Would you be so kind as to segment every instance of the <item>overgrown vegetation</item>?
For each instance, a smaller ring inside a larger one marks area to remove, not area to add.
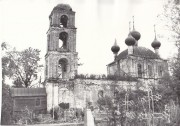
[[[4,125],[9,125],[13,123],[13,116],[12,118],[13,110],[13,104],[10,92],[10,86],[6,84],[2,81],[2,105],[1,120],[1,124]]]
[[[151,125],[153,119],[159,126],[172,125],[179,124],[178,114],[177,112],[179,108],[175,101],[176,101],[176,95],[171,88],[167,86],[169,85],[158,84],[160,85],[149,84],[149,88],[145,87],[142,85],[137,88],[134,90],[130,89],[126,90],[122,88],[123,89],[118,89],[117,85],[112,85],[111,84],[112,88],[110,88],[111,92],[112,95],[105,95],[105,96],[98,99],[97,104],[99,105],[99,109],[107,113],[106,117],[108,118],[108,124],[109,126],[113,125],[120,125],[124,126],[125,124],[130,125],[138,126],[141,125],[147,125],[148,119],[146,115],[155,113],[159,114],[159,118],[160,119],[154,118],[149,118],[151,121]],[[163,78],[162,81],[166,81]],[[158,122],[162,122],[159,125]],[[169,118],[169,117],[173,117],[174,118]]]
[[[9,78],[13,80],[14,87],[27,87],[31,86],[32,82],[37,79],[37,75],[38,69],[42,67],[42,66],[38,64],[40,51],[41,50],[29,48],[22,51],[16,51],[15,49],[11,50],[10,51],[10,47],[7,43],[3,42],[1,45],[2,53],[3,54],[1,58],[2,64],[2,110],[1,117],[2,119],[1,124],[5,125],[9,125],[14,123],[18,118],[20,116],[14,115],[13,117],[13,103],[10,90],[11,87],[7,84],[5,80]],[[24,117],[23,115],[21,118]]]
[[[174,43],[177,48],[177,53],[174,57],[170,58],[169,63],[170,71],[171,75],[169,76],[164,77],[161,83],[166,85],[167,89],[165,90],[170,93],[169,94],[167,97],[169,97],[173,98],[174,101],[179,102],[179,106],[180,104],[180,1],[178,0],[167,0],[165,6],[164,4],[163,20],[167,24],[164,26],[168,29],[169,37],[168,35],[168,40],[170,40]]]
[[[75,78],[76,79],[85,79],[100,80],[109,80],[124,81],[136,81],[139,80],[135,77],[129,76],[124,76],[110,75],[106,76],[105,74],[101,75],[89,74],[91,75],[85,74],[78,74],[80,75],[76,75]]]

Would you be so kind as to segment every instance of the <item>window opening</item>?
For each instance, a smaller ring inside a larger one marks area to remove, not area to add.
[[[59,48],[66,49],[67,49],[67,45],[68,35],[66,32],[63,32],[59,34]]]
[[[152,66],[150,65],[148,65],[148,73],[149,77],[152,77]]]
[[[138,77],[142,77],[142,68],[141,64],[138,64]]]
[[[64,77],[66,72],[67,72],[67,60],[65,59],[61,59],[59,60],[58,71],[58,75],[59,73],[58,77],[62,77],[63,78]]]
[[[60,19],[60,26],[63,27],[67,27],[68,17],[66,15],[62,15]]]

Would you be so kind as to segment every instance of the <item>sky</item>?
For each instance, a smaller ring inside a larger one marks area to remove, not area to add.
[[[16,47],[17,50],[21,50],[25,49],[29,47],[36,48],[41,50],[41,63],[45,64],[44,63],[45,59],[44,57],[46,53],[47,37],[46,33],[49,27],[49,21],[48,17],[52,10],[55,5],[62,3],[69,4],[76,13],[75,21],[75,25],[77,29],[77,38],[76,38],[78,57],[80,58],[79,63],[84,64],[78,68],[78,73],[89,74],[106,74],[107,70],[106,65],[113,61],[114,59],[113,53],[111,51],[111,47],[114,43],[115,39],[117,40],[117,43],[120,47],[120,52],[128,48],[124,42],[129,32],[129,21],[132,21],[132,17],[134,15],[135,29],[141,33],[141,38],[139,41],[139,46],[143,46],[148,48],[152,50],[151,44],[154,39],[154,32],[153,25],[156,24],[156,28],[157,34],[161,36],[165,33],[163,27],[159,27],[161,23],[157,17],[157,15],[162,13],[163,7],[162,9],[165,0],[0,0],[0,42],[6,42],[13,47]],[[167,40],[162,37],[158,38],[158,40],[161,41],[161,46],[159,51],[162,58],[166,59],[173,55],[173,43],[168,42]]]

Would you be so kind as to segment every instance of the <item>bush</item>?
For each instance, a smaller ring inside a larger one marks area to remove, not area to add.
[[[90,79],[96,79],[96,75],[92,74],[91,74],[89,78]]]
[[[13,113],[13,118],[12,118],[15,124],[21,119],[21,114],[19,113],[15,113],[14,115]]]
[[[37,117],[36,117],[32,119],[33,123],[36,123],[41,122],[41,118]]]
[[[136,81],[138,80],[134,77],[127,75],[122,76],[112,75],[108,75],[107,78],[107,80],[111,80],[124,81]]]
[[[2,105],[1,120],[1,124],[4,125],[8,125],[12,124],[12,120],[13,116],[12,118],[13,110],[13,102],[11,96],[10,90],[10,86],[5,84],[5,83],[2,82]]]

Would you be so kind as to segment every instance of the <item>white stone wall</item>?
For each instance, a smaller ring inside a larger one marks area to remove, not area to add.
[[[67,80],[67,84],[64,84],[68,87],[65,87],[61,84],[54,84],[54,88],[53,90],[53,85],[52,83],[48,83],[46,86],[47,96],[47,106],[48,112],[53,106],[55,107],[59,105],[57,104],[64,102],[64,103],[68,103],[70,104],[70,108],[82,108],[82,109],[86,107],[86,103],[88,102],[92,102],[92,105],[95,107],[97,105],[97,101],[99,97],[98,95],[99,91],[101,91],[102,90],[104,95],[113,96],[113,92],[114,88],[119,91],[123,89],[125,90],[129,89],[136,90],[136,85],[139,84],[143,85],[144,87],[155,85],[159,82],[158,81],[157,79],[140,79],[140,82],[120,81],[102,80],[82,79],[75,79],[74,82],[74,89],[70,89],[69,91],[68,85],[69,85]]]
[[[47,83],[46,86],[47,100],[47,111],[48,111],[52,108],[58,106],[58,85],[56,84],[51,83]]]
[[[65,88],[59,87],[58,90],[58,104],[63,103],[69,103],[70,107],[70,108],[74,108],[75,104],[74,106],[75,102],[75,98],[74,93],[72,90],[68,90],[68,88],[63,87]]]
[[[47,108],[48,112],[52,107],[54,107],[58,106],[58,104],[63,102],[65,103],[69,103],[71,108],[85,108],[86,106],[86,102],[92,102],[93,105],[96,105],[96,103],[99,97],[98,96],[98,92],[102,89],[104,93],[102,94],[107,95],[111,95],[110,86],[114,84],[119,86],[121,88],[127,89],[127,85],[128,86],[134,87],[135,86],[137,82],[131,82],[119,81],[117,82],[105,80],[100,80],[82,79],[77,79],[75,80],[74,81],[75,85],[74,90],[69,90],[69,89],[59,85],[57,83],[53,84],[54,83],[48,83],[46,84],[47,100]],[[67,81],[67,85],[68,87],[68,83]]]
[[[98,94],[99,91],[102,90],[104,95],[112,95],[112,85],[115,85],[120,88],[118,89],[122,88],[126,90],[127,88],[131,87],[131,89],[135,90],[135,85],[138,83],[136,82],[118,81],[117,82],[109,80],[100,80],[84,79],[77,79],[73,82],[75,82],[75,91],[74,89],[75,97],[75,101],[79,103],[79,107],[80,105],[83,109],[86,105],[86,99],[87,97],[87,101],[92,102],[93,106],[96,106],[97,103],[96,103],[99,97]]]

